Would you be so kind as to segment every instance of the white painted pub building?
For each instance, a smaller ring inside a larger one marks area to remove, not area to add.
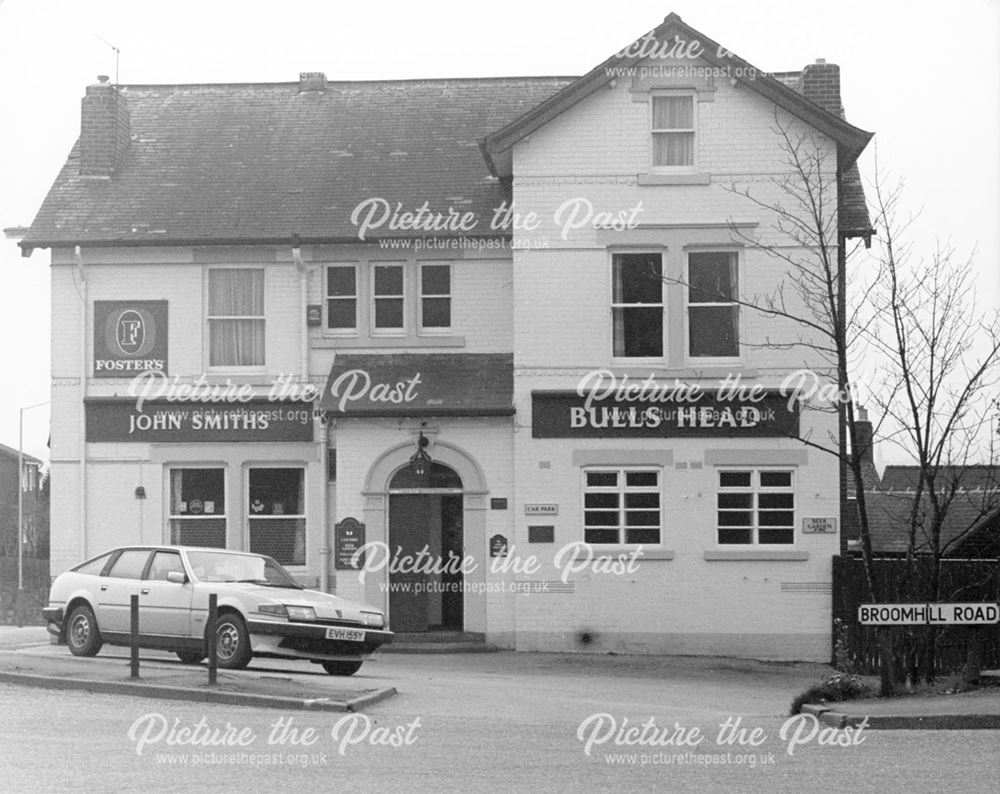
[[[295,83],[219,85],[112,85],[103,77],[83,97],[81,134],[21,246],[50,251],[52,279],[52,574],[115,545],[164,542],[245,549],[272,555],[307,585],[386,607],[395,632],[453,632],[515,650],[747,655],[763,658],[827,660],[830,656],[831,556],[840,552],[838,461],[800,439],[838,439],[837,416],[778,393],[790,372],[829,366],[801,342],[803,328],[753,309],[753,297],[777,290],[789,276],[778,251],[795,253],[771,211],[790,172],[779,128],[820,154],[834,245],[871,233],[854,162],[871,137],[842,118],[838,67],[819,61],[798,72],[766,75],[670,14],[660,26],[580,78],[547,77],[336,82],[308,72]]]

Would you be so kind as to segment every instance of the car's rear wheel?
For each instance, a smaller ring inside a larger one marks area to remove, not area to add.
[[[204,657],[203,653],[195,651],[177,651],[176,654],[182,663],[191,665],[199,663]]]
[[[244,622],[240,616],[232,613],[226,613],[219,617],[216,626],[216,658],[218,666],[227,669],[242,669],[248,665],[252,657],[249,635]]]
[[[87,605],[79,605],[71,611],[67,622],[66,633],[67,644],[72,654],[79,656],[95,656],[101,648],[103,643],[93,611]]]
[[[326,661],[321,663],[327,674],[342,676],[349,676],[355,674],[362,666],[362,661]]]

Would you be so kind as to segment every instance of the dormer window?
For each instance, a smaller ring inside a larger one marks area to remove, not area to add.
[[[654,169],[692,169],[695,164],[695,93],[653,94],[651,101],[652,164]]]

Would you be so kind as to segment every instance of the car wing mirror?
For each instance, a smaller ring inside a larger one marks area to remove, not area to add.
[[[188,580],[185,573],[178,571],[171,571],[167,573],[166,580],[173,583],[182,584],[186,583]]]

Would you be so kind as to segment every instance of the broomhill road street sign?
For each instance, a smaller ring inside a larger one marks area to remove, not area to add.
[[[995,603],[932,603],[912,604],[865,604],[858,607],[859,623],[863,625],[914,625],[935,624],[958,625],[987,625],[1000,623],[1000,607]]]

